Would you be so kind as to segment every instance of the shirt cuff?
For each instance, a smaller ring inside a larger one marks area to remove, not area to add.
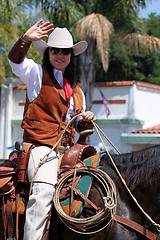
[[[75,128],[78,133],[77,126],[80,120],[84,119],[82,118],[84,117],[80,116],[76,118],[75,123]]]

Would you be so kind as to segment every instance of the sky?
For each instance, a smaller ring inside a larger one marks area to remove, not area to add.
[[[146,18],[148,18],[148,15],[151,13],[156,13],[156,15],[160,15],[160,0],[146,0],[146,8],[142,10],[140,10],[139,15],[139,17]]]

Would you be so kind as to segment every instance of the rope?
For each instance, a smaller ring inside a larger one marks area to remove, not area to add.
[[[102,170],[91,167],[80,167],[82,168],[77,168],[77,174],[84,174],[91,175],[98,180],[98,181],[101,185],[101,189],[105,190],[104,191],[104,195],[103,200],[104,204],[104,208],[91,217],[83,218],[75,218],[68,215],[63,211],[60,202],[60,193],[64,185],[67,183],[68,179],[72,178],[74,174],[74,170],[71,171],[65,174],[60,180],[55,191],[54,197],[53,199],[54,205],[61,220],[67,227],[75,232],[82,234],[92,234],[98,232],[102,230],[108,226],[112,220],[111,216],[115,213],[117,204],[116,193],[116,189],[114,183],[110,177],[103,171]]]
[[[98,131],[99,130],[102,134],[113,147],[118,153],[118,154],[122,154],[120,152],[116,147],[111,141],[104,133],[101,129],[96,123],[92,121],[93,124],[96,129],[97,133],[100,138],[100,139],[103,145],[103,142],[102,141],[103,141]]]
[[[93,124],[101,141],[103,145],[103,146],[107,153],[117,173],[125,187],[128,192],[132,198],[135,203],[142,212],[146,217],[156,228],[159,233],[160,231],[160,224],[157,224],[144,210],[140,205],[137,200],[133,195],[127,185],[124,179],[118,169],[106,147],[102,138],[100,135],[99,131],[97,130],[100,129],[96,123],[92,121]],[[105,136],[105,134],[102,135]],[[102,133],[102,130],[101,131]]]

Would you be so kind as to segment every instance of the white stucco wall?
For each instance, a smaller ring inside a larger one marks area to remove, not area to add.
[[[109,119],[126,118],[128,117],[128,110],[129,94],[130,88],[128,87],[109,87],[103,88],[105,87],[101,87],[97,88],[94,88],[93,99],[94,100],[103,100],[101,94],[100,95],[100,90],[102,91],[107,100],[124,100],[127,102],[124,104],[109,104],[109,108],[111,113],[109,117],[108,117]],[[99,119],[104,119],[106,118],[105,109],[103,104],[92,105],[92,111],[97,115],[95,116]]]
[[[12,116],[12,120],[22,120],[23,116],[24,107],[22,104],[22,106],[18,103],[24,103],[25,101],[25,90],[18,90],[13,91],[13,107]]]
[[[145,121],[143,128],[151,127],[160,123],[160,90],[158,89],[148,88],[146,87],[136,86],[135,97],[134,95],[135,101],[135,118],[142,119],[146,120]]]

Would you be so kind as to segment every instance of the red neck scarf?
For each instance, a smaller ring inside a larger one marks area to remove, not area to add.
[[[65,95],[66,93],[66,98],[68,102],[68,106],[70,107],[70,99],[72,95],[73,90],[72,89],[69,83],[66,78],[63,78],[64,87]]]

